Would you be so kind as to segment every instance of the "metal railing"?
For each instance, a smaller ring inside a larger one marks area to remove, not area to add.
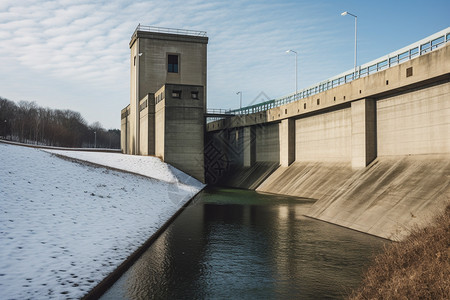
[[[224,109],[207,109],[207,113],[210,114],[230,114],[230,110]]]
[[[206,37],[207,33],[204,31],[200,31],[181,29],[169,28],[150,26],[143,25],[139,24],[134,32],[132,36],[133,37],[137,31],[153,32],[160,33],[174,34],[181,35],[195,36],[202,37]]]
[[[386,69],[399,64],[416,57],[430,52],[444,45],[445,43],[450,42],[450,27],[410,45],[358,67],[356,71],[352,69],[295,93],[279,98],[248,106],[238,109],[225,110],[226,114],[244,115],[263,111],[299,100],[319,93],[338,86]]]

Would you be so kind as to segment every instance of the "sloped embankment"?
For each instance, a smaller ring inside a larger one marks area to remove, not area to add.
[[[383,157],[377,158],[369,167],[353,172],[349,166],[336,164],[295,163],[289,167],[275,171],[257,190],[261,191],[293,195],[318,199],[308,212],[308,216],[392,240],[400,240],[407,236],[411,229],[416,226],[420,227],[430,222],[436,214],[442,211],[450,199],[450,157],[443,155],[426,155],[422,156]]]
[[[288,167],[280,167],[267,178],[256,190],[261,192],[265,192],[288,195],[316,199],[321,199],[332,194],[349,178],[354,174],[351,167],[350,163],[340,163],[304,162],[296,162]]]
[[[365,272],[359,289],[353,291],[349,299],[353,300],[362,299],[448,299],[450,294],[450,263],[448,247],[450,243],[450,206],[447,206],[444,214],[438,217],[433,224],[419,230],[415,230],[403,242],[390,244],[383,253],[376,256],[373,263]]]

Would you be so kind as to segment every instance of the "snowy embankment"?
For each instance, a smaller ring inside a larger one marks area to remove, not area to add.
[[[143,157],[109,153],[82,152],[53,150],[41,150],[0,143],[0,299],[19,299],[80,298],[88,292],[127,258],[203,187],[201,183],[153,157]],[[52,153],[111,167],[107,168],[61,159]],[[114,169],[124,169],[130,172],[145,175],[139,176]]]

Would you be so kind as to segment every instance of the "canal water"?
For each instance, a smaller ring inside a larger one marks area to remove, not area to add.
[[[252,191],[232,189],[207,189],[202,191],[143,255],[104,295],[102,299],[337,299],[345,297],[351,290],[359,285],[362,271],[373,255],[381,251],[385,240],[327,223],[309,218],[303,216],[314,202],[307,199],[268,194],[263,194]]]

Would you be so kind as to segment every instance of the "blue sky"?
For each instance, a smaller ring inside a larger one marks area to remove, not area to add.
[[[408,1],[301,1],[246,1],[210,1],[188,0],[150,1],[23,0],[0,0],[0,96],[16,101],[34,101],[41,106],[79,111],[89,123],[98,121],[106,128],[120,128],[120,110],[129,104],[129,43],[131,35],[138,24],[165,27],[207,31],[209,39],[208,52],[208,108],[236,108],[240,105],[237,91],[242,91],[244,106],[264,99],[258,96],[262,91],[270,98],[277,98],[292,93],[295,88],[294,54],[284,52],[290,48],[298,52],[298,89],[304,88],[345,71],[353,68],[354,18],[339,15],[346,10],[358,16],[358,64],[362,64],[394,51],[450,26],[450,0]]]

